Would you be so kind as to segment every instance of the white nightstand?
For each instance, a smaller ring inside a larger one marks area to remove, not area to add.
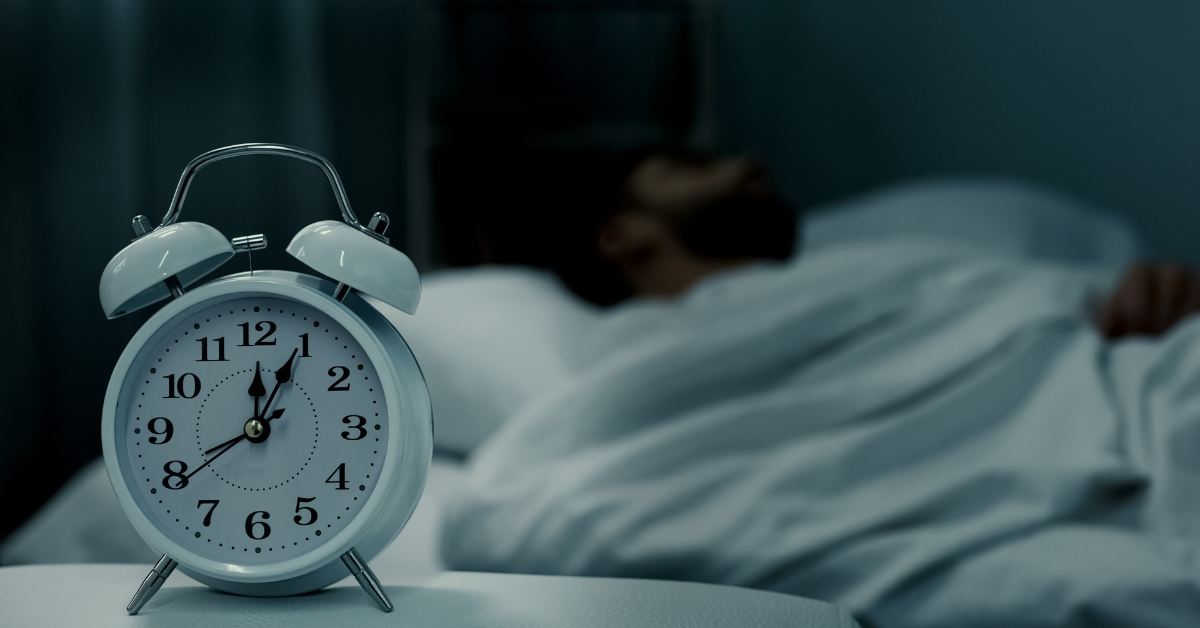
[[[0,568],[0,624],[11,627],[78,627],[157,626],[214,628],[231,625],[275,626],[294,628],[343,626],[488,627],[618,628],[737,627],[853,628],[857,625],[846,611],[825,603],[788,595],[725,586],[647,580],[564,577],[448,572],[422,577],[396,578],[380,573],[396,612],[380,613],[352,579],[311,595],[287,598],[250,598],[221,593],[203,586],[177,572],[137,616],[126,615],[125,604],[147,571],[145,565],[41,565]]]

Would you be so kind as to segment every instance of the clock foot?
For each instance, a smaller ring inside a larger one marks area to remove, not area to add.
[[[391,612],[393,607],[383,588],[367,564],[355,548],[351,549],[341,556],[341,559],[361,586],[374,600],[384,612]]]
[[[128,615],[136,615],[149,599],[154,596],[162,585],[174,570],[178,563],[164,554],[145,579],[127,607]]]

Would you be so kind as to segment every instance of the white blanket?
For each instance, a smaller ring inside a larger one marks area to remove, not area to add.
[[[879,626],[1200,626],[1200,324],[1183,324],[1163,340],[1105,343],[1089,324],[1090,311],[1111,288],[1131,248],[1090,254],[1085,246],[1060,259],[1018,246],[988,246],[988,219],[1011,225],[1012,214],[989,218],[990,209],[969,220],[979,238],[944,237],[918,228],[817,242],[795,263],[753,267],[710,279],[679,301],[641,301],[618,308],[578,341],[578,373],[568,383],[531,401],[471,457],[466,488],[450,506],[442,540],[443,557],[452,569],[684,579],[764,588],[828,600]],[[1112,225],[1075,210],[1021,217],[1024,234],[1049,229],[1091,231],[1095,241],[1133,242]],[[819,234],[838,231],[817,221]]]

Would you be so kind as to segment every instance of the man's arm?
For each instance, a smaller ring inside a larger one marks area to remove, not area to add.
[[[1200,310],[1200,274],[1179,264],[1142,262],[1135,265],[1127,272],[1110,298],[1101,308],[1096,326],[1109,340],[1134,335],[1159,336],[1185,318]]]

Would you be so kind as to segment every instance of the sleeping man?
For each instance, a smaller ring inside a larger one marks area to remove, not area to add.
[[[677,296],[706,276],[750,263],[787,260],[793,254],[797,234],[795,214],[774,194],[760,164],[748,157],[709,159],[697,156],[653,153],[638,161],[628,176],[623,203],[594,230],[594,251],[622,276],[631,294],[646,296]],[[1106,337],[1114,339],[1133,334],[1160,335],[1181,320],[1200,309],[1200,276],[1182,265],[1139,263],[1132,267],[1096,315],[1097,326]],[[570,273],[569,266],[556,271]]]
[[[795,246],[795,218],[777,201],[760,169],[747,159],[701,160],[658,153],[636,162],[612,211],[590,222],[582,252],[556,267],[565,284],[587,298],[620,301],[572,339],[572,373],[562,384],[530,400],[471,455],[465,487],[446,512],[441,554],[455,569],[693,580],[768,589],[832,601],[851,610],[865,626],[1200,626],[1200,326],[1187,316],[1200,308],[1200,279],[1172,265],[1136,265],[1137,240],[1118,222],[1043,191],[994,182],[912,185],[864,197],[809,216],[801,246]]]

